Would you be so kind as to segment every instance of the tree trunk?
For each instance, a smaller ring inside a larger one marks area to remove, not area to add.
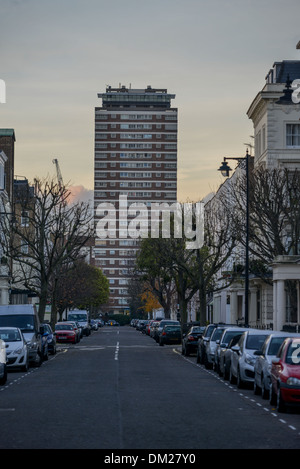
[[[43,323],[46,309],[47,301],[47,286],[42,286],[42,287],[39,299],[39,307],[38,312],[40,323]]]
[[[199,291],[199,319],[201,327],[206,325],[206,293],[205,288],[204,288],[200,286]]]

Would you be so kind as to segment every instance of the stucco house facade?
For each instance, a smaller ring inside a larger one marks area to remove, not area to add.
[[[256,96],[250,105],[247,114],[253,123],[255,150],[253,158],[253,169],[262,168],[267,169],[278,168],[287,169],[292,172],[300,169],[300,104],[292,99],[295,92],[294,80],[300,79],[300,61],[293,61],[285,60],[281,62],[275,62],[267,75],[264,87]],[[267,280],[250,273],[249,280],[249,319],[248,323],[250,327],[267,328],[278,330],[300,330],[300,257],[298,250],[296,254],[292,252],[287,255],[275,257],[268,267],[271,274]],[[212,313],[208,320],[219,321],[230,323],[243,323],[245,315],[245,293],[244,278],[242,274],[226,288],[214,294]],[[232,258],[225,271],[231,272],[238,259]],[[237,253],[242,265],[245,254],[242,248]],[[225,183],[234,184],[233,175]]]

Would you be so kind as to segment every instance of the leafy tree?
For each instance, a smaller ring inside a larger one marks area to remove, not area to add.
[[[68,309],[72,309],[76,308],[81,309],[86,309],[91,312],[107,302],[109,297],[109,285],[108,280],[104,275],[101,270],[82,261],[77,261],[72,268],[67,268],[60,278],[58,284],[56,291],[56,298],[59,315],[62,317],[63,312]]]

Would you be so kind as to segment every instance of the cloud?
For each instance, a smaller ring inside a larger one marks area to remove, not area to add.
[[[83,202],[92,204],[94,195],[94,191],[90,189],[88,189],[81,185],[76,185],[78,186],[71,186],[69,189],[71,193],[70,198],[70,203],[72,203]]]

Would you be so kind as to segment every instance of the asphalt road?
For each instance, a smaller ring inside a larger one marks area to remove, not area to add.
[[[298,449],[300,445],[300,411],[292,411],[286,414],[279,414],[259,396],[255,396],[251,389],[240,390],[196,363],[196,357],[183,357],[178,347],[168,346],[161,347],[151,338],[129,327],[104,327],[74,346],[60,346],[60,351],[39,368],[30,368],[29,372],[10,372],[6,386],[0,386],[0,449],[101,449],[114,451],[131,449],[181,451],[188,455],[190,450],[217,449]]]

